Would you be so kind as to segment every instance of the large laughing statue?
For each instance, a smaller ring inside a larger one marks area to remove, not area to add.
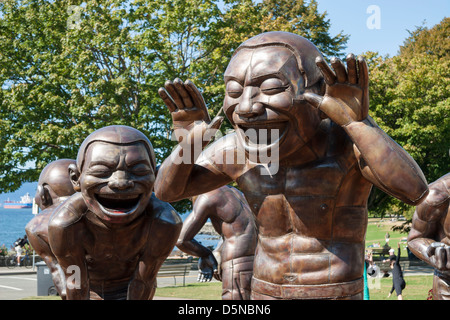
[[[109,126],[98,130],[88,136],[80,147],[75,165],[70,165],[69,170],[74,189],[78,192],[72,196],[56,211],[49,224],[49,238],[51,248],[65,274],[67,299],[152,299],[155,291],[157,271],[174,247],[182,225],[181,219],[170,205],[155,198],[152,192],[155,176],[155,157],[151,143],[140,131],[126,126]]]
[[[257,219],[259,238],[255,256],[251,293],[253,299],[363,299],[364,246],[367,223],[367,199],[373,185],[408,204],[415,205],[421,202],[428,192],[426,180],[416,162],[397,144],[379,128],[368,114],[368,71],[365,59],[347,55],[346,64],[335,58],[331,59],[332,70],[315,46],[303,37],[286,32],[267,32],[249,39],[237,48],[224,75],[226,92],[223,108],[235,131],[210,145],[198,156],[192,152],[192,145],[198,142],[196,137],[212,135],[210,131],[219,127],[222,119],[216,117],[211,122],[199,90],[189,81],[168,81],[159,94],[170,110],[180,143],[160,167],[155,184],[155,195],[165,201],[174,201],[210,191],[235,180],[242,191]],[[203,147],[209,141],[201,141]]]

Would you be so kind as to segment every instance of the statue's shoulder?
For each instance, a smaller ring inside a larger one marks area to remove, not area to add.
[[[147,209],[147,214],[157,220],[157,221],[174,225],[182,225],[182,220],[180,216],[170,203],[165,202],[157,198],[153,192],[149,202]]]
[[[67,199],[64,203],[57,207],[53,213],[49,223],[49,228],[66,228],[76,223],[81,220],[86,213],[88,209],[85,201],[81,193],[77,192]]]
[[[450,184],[450,172],[442,177],[435,181],[429,185],[429,193],[425,201],[428,205],[433,206],[439,206],[450,199],[450,194],[449,190]]]

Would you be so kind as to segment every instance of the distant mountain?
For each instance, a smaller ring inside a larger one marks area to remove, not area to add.
[[[20,197],[26,195],[24,194],[29,193],[32,198],[34,198],[36,192],[37,186],[37,182],[33,182],[29,183],[24,183],[17,191],[10,193],[6,193],[0,194],[0,202],[3,207],[3,202],[9,198],[9,200],[16,201],[20,201]]]

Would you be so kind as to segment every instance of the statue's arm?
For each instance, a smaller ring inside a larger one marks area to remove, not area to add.
[[[368,67],[363,57],[355,58],[351,53],[346,57],[347,68],[341,60],[335,58],[331,59],[332,70],[324,60],[320,57],[316,59],[316,64],[320,68],[326,84],[326,91],[324,96],[311,93],[303,94],[306,100],[324,113],[332,120],[345,130],[354,144],[354,150],[364,177],[383,191],[411,205],[416,205],[422,201],[428,192],[428,186],[425,178],[420,168],[411,156],[388,136],[373,120],[368,114],[369,108],[369,86]]]
[[[177,243],[177,247],[182,251],[191,255],[199,257],[205,257],[212,254],[211,250],[205,247],[193,238],[199,233],[201,229],[206,223],[209,216],[214,213],[211,207],[214,204],[208,203],[208,198],[202,195],[200,195],[194,203],[192,212],[189,215],[185,220],[179,237]]]
[[[66,205],[59,208],[52,218],[49,224],[49,241],[51,249],[57,260],[63,272],[65,278],[66,296],[66,300],[85,300],[89,299],[89,279],[84,250],[79,240],[84,238],[83,235],[84,229],[80,223],[81,215],[79,211],[75,211],[71,206]]]
[[[428,192],[428,186],[425,178],[420,168],[412,157],[400,146],[394,141],[368,116],[364,121],[355,121],[348,124],[344,128],[354,143],[354,150],[363,176],[376,186],[385,192],[410,205],[417,205],[424,199]]]
[[[182,222],[180,217],[170,205],[158,200],[154,200],[153,207],[155,218],[151,226],[151,230],[148,231],[149,237],[146,245],[142,252],[141,256],[128,289],[128,300],[149,300],[153,298],[155,293],[157,273],[166,259],[172,251],[175,245],[182,226]]]
[[[411,229],[408,236],[408,248],[420,259],[438,269],[443,269],[450,259],[444,259],[444,256],[447,256],[450,249],[448,246],[441,242],[445,236],[443,229],[442,222],[448,211],[450,199],[447,192],[441,192],[432,186],[429,194],[425,200],[417,206],[413,216]]]

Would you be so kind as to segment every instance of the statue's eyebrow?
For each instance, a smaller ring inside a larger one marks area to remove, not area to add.
[[[137,159],[139,160],[135,160],[129,163],[127,161],[126,164],[129,168],[130,167],[135,166],[139,164],[145,164],[150,166],[148,167],[152,167],[151,165],[151,161],[148,159]]]
[[[263,81],[271,78],[275,78],[281,80],[282,82],[286,82],[286,79],[282,73],[278,71],[278,72],[264,74],[256,76],[252,76],[250,79],[250,83],[253,84],[259,84],[263,82]]]
[[[243,80],[244,79],[240,79],[234,76],[230,75],[231,76],[224,76],[224,81],[225,83],[231,80],[235,81],[242,85],[242,86],[244,85]]]
[[[112,168],[110,167],[114,167],[116,165],[116,161],[100,160],[96,160],[98,161],[92,161],[89,163],[89,167],[91,167],[97,165],[102,165]]]

